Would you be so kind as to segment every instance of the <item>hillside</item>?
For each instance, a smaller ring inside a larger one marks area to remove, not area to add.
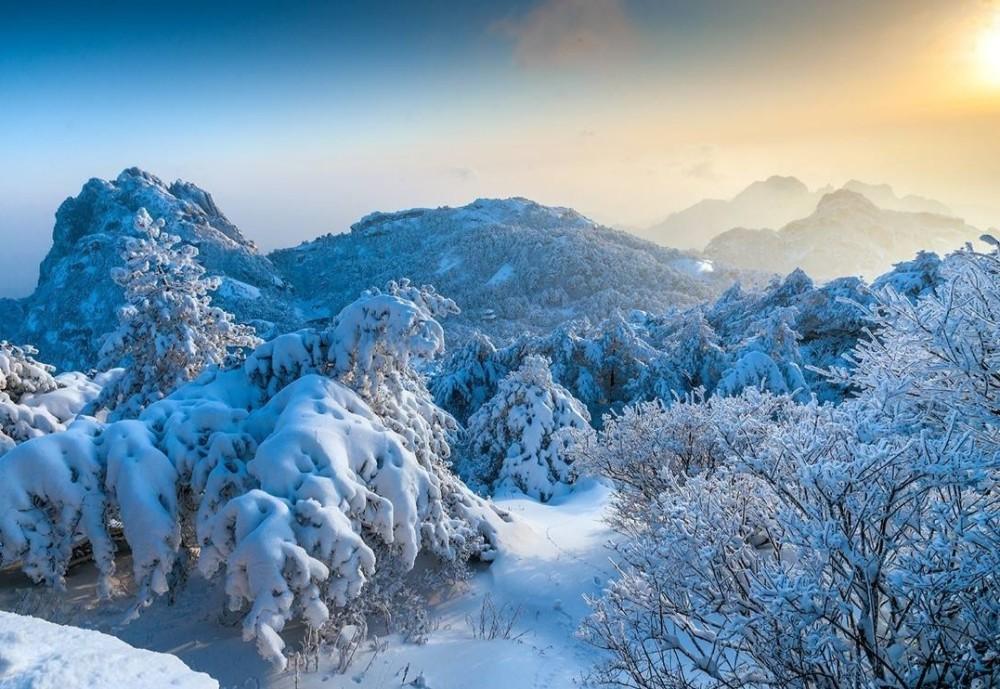
[[[733,274],[684,254],[596,224],[570,209],[545,207],[527,199],[481,200],[460,208],[421,209],[389,214],[373,213],[352,226],[349,234],[325,236],[292,249],[275,251],[270,258],[301,297],[304,312],[320,319],[335,311],[365,286],[381,284],[405,275],[417,283],[431,283],[458,302],[463,312],[456,320],[458,325],[474,326],[494,336],[507,337],[523,333],[525,329],[546,329],[573,317],[604,318],[618,308],[661,310],[669,306],[694,304],[716,294],[733,280]]]
[[[773,176],[765,180],[754,182],[730,200],[706,199],[671,215],[661,222],[639,233],[643,237],[662,245],[680,248],[701,250],[715,236],[735,227],[775,227],[813,212],[821,192],[813,192],[803,183],[795,177]]]
[[[840,275],[859,275],[871,279],[886,271],[895,262],[909,258],[922,249],[945,254],[976,238],[979,233],[960,219],[934,213],[888,210],[880,207],[858,192],[842,189],[824,196],[813,213],[804,218],[787,223],[780,230],[736,228],[713,238],[704,251],[712,259],[739,267],[781,274],[800,268],[815,278],[827,279]]]
[[[812,190],[795,177],[772,176],[766,180],[756,181],[731,199],[706,199],[673,214],[654,226],[636,233],[662,245],[679,248],[702,250],[718,235],[737,228],[745,232],[746,228],[780,228],[794,220],[804,218],[815,212],[819,203],[834,188],[828,187]],[[912,213],[927,213],[950,216],[952,212],[944,203],[914,195],[899,196],[888,184],[871,184],[851,179],[841,189],[860,194],[882,209]],[[757,240],[768,244],[767,233],[760,233]],[[761,246],[753,251],[767,251],[769,247]],[[896,260],[903,260],[909,256],[897,256]]]
[[[658,310],[674,305],[689,305],[719,294],[733,279],[735,274],[675,250],[662,248],[627,234],[598,225],[570,209],[546,207],[524,199],[480,200],[461,208],[418,209],[365,216],[345,234],[328,236],[265,256],[226,217],[207,192],[188,182],[168,183],[133,167],[111,181],[91,179],[76,197],[68,198],[57,211],[52,248],[41,265],[38,286],[32,295],[20,300],[0,299],[0,339],[35,344],[42,359],[67,370],[93,367],[102,338],[113,326],[123,298],[109,271],[122,263],[119,254],[124,238],[133,234],[132,218],[141,206],[166,222],[165,229],[198,248],[201,263],[224,281],[213,299],[266,337],[328,318],[364,290],[405,276],[417,283],[432,283],[459,303],[464,313],[447,325],[459,334],[472,325],[499,339],[550,327],[568,319],[585,317],[600,320],[618,308]]]

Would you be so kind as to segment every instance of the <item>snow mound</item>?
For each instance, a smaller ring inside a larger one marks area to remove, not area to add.
[[[103,689],[133,687],[145,689],[218,689],[218,683],[208,675],[192,671],[179,659],[174,656],[135,648],[116,638],[99,632],[55,624],[31,617],[0,611],[0,689]]]

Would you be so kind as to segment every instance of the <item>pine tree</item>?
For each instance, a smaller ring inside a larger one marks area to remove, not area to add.
[[[537,499],[545,501],[562,491],[575,480],[576,474],[570,452],[578,437],[574,430],[586,433],[590,430],[588,410],[564,388],[553,381],[547,360],[539,356],[528,356],[520,367],[500,382],[498,392],[470,418],[467,434],[470,439],[466,460],[461,469],[467,481],[489,490],[513,487]]]
[[[112,270],[112,277],[124,290],[125,304],[119,312],[119,328],[108,336],[100,352],[102,369],[125,365],[123,375],[105,389],[97,405],[112,409],[115,417],[135,415],[150,403],[167,395],[182,383],[195,377],[207,366],[222,364],[233,350],[253,346],[259,341],[251,326],[236,323],[232,314],[212,305],[210,293],[220,286],[220,278],[205,276],[205,270],[197,261],[198,249],[190,245],[179,245],[179,237],[162,231],[163,219],[155,221],[141,208],[134,219],[138,237],[128,239],[122,254],[126,266]]]

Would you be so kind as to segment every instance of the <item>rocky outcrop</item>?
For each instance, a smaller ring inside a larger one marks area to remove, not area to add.
[[[145,207],[153,217],[165,219],[166,230],[198,248],[200,258],[210,274],[224,276],[224,283],[215,299],[241,321],[254,323],[264,335],[297,325],[297,316],[289,306],[291,292],[271,262],[223,215],[208,193],[189,183],[177,182],[169,186],[149,173],[133,168],[125,170],[113,181],[90,179],[78,195],[63,202],[56,213],[52,247],[42,263],[36,292],[22,300],[7,300],[0,308],[0,337],[14,341],[33,343],[40,351],[40,358],[66,369],[86,369],[94,364],[102,336],[113,328],[122,299],[121,290],[110,278],[110,269],[122,263],[119,254],[124,238],[133,233],[133,217],[139,208]]]

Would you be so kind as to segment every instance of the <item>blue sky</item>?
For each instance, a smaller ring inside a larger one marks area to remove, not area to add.
[[[10,3],[0,0],[0,242],[0,296],[30,292],[38,262],[47,251],[55,209],[90,177],[110,177],[135,164],[168,180],[186,178],[211,191],[226,214],[263,247],[271,248],[342,230],[367,211],[468,202],[478,196],[521,195],[575,207],[606,223],[643,225],[703,196],[729,195],[756,178],[774,173],[797,174],[814,186],[860,176],[976,209],[988,205],[1000,144],[982,141],[996,130],[997,93],[975,78],[968,47],[997,10],[990,2],[815,1],[517,0],[513,2],[217,3]]]

